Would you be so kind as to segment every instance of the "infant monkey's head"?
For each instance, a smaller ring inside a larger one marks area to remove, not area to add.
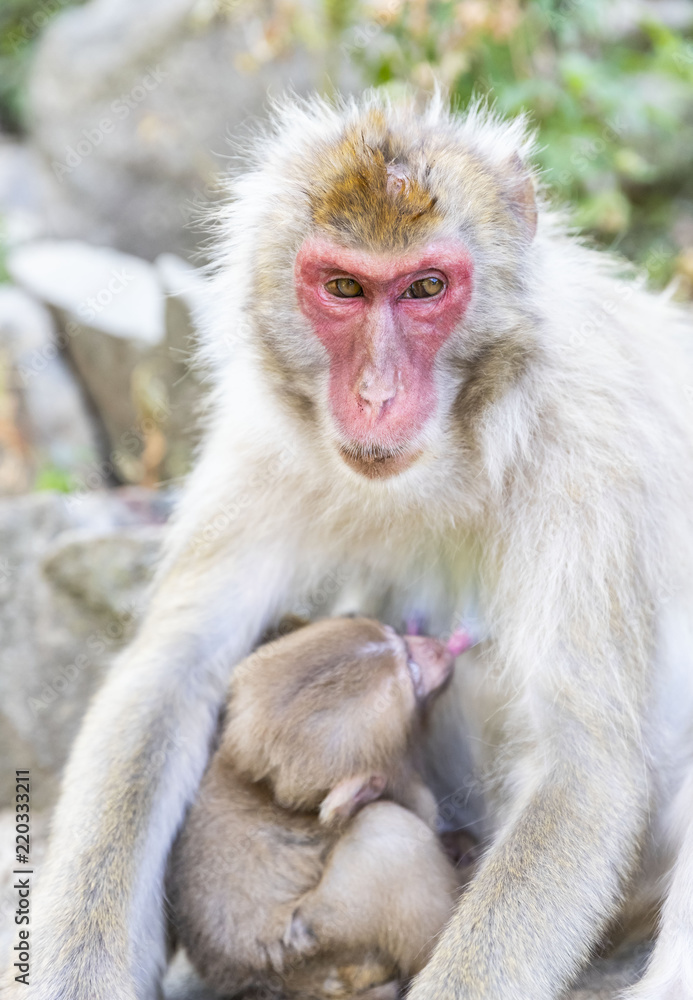
[[[366,618],[323,619],[264,646],[238,666],[232,682],[229,715],[219,754],[252,781],[267,781],[278,804],[288,809],[319,809],[322,822],[331,823],[348,817],[362,804],[393,792],[406,777],[410,762],[410,750],[426,705],[445,685],[453,671],[453,658],[441,641],[421,636],[400,637],[392,628]]]

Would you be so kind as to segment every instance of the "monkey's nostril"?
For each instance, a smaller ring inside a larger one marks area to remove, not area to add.
[[[389,392],[381,392],[359,389],[358,394],[359,401],[367,408],[378,413],[385,409],[394,400],[396,393],[396,388]]]
[[[392,398],[381,402],[366,400],[359,396],[359,405],[368,418],[373,421],[377,420],[387,413],[393,402]]]

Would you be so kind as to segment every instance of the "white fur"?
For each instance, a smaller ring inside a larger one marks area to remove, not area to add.
[[[693,995],[691,912],[693,864],[691,643],[670,643],[674,620],[690,622],[693,557],[690,512],[693,483],[689,360],[679,348],[685,318],[674,307],[618,274],[622,267],[564,234],[560,221],[544,206],[534,241],[473,230],[472,202],[445,185],[445,169],[462,150],[499,175],[515,155],[525,160],[532,146],[521,120],[505,124],[479,106],[455,118],[437,97],[421,115],[374,95],[334,106],[318,100],[285,103],[253,149],[253,168],[233,183],[234,200],[219,222],[222,238],[210,289],[214,315],[202,354],[213,384],[207,440],[174,522],[149,619],[91,710],[65,779],[44,903],[36,906],[38,967],[28,996],[45,1000],[151,997],[163,958],[159,910],[164,855],[199,780],[229,668],[281,610],[308,601],[331,573],[380,597],[380,612],[395,625],[415,610],[439,633],[454,627],[471,593],[477,592],[490,637],[479,654],[484,669],[478,692],[482,731],[503,728],[492,771],[498,795],[493,818],[499,846],[512,841],[537,794],[546,791],[549,803],[569,772],[592,810],[584,828],[567,826],[556,833],[557,865],[573,845],[581,876],[565,882],[548,861],[546,906],[527,901],[511,952],[517,978],[472,994],[497,1000],[554,998],[586,958],[599,929],[617,911],[638,842],[651,838],[651,856],[663,855],[653,840],[657,830],[678,828],[674,867],[658,950],[636,1000],[680,1000]],[[295,306],[291,262],[310,227],[308,189],[316,163],[369,107],[383,107],[394,129],[437,154],[433,177],[449,214],[447,227],[469,241],[475,258],[477,284],[461,329],[443,351],[437,372],[438,408],[420,438],[425,457],[395,479],[375,482],[361,478],[341,461],[326,400],[325,357]],[[86,917],[79,895],[79,860],[86,842],[105,852],[122,816],[99,816],[103,785],[117,761],[132,769],[127,746],[165,713],[173,748],[164,768],[155,772],[125,886],[114,888],[112,955],[86,963],[109,974],[75,988],[74,955]],[[454,352],[466,358],[517,328],[533,352],[528,371],[484,412],[471,453],[452,437],[450,409],[462,379],[445,365]],[[262,364],[255,330],[267,321],[285,358],[315,379],[319,423],[311,428],[287,414]],[[276,294],[271,302],[254,302],[252,275],[258,253],[276,275]],[[441,964],[434,958],[428,983],[411,996],[445,998]],[[497,277],[510,266],[520,271],[521,283],[512,289]],[[484,874],[463,905],[479,907]],[[129,927],[129,951],[118,951],[118,927]],[[546,913],[563,898],[565,902],[545,932]],[[535,961],[531,949],[543,932],[548,937]],[[498,966],[507,957],[498,938]],[[313,604],[328,607],[329,591]],[[458,949],[460,968],[471,959]]]

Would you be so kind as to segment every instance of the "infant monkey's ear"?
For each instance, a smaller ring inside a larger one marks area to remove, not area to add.
[[[382,774],[362,774],[343,779],[337,783],[321,803],[319,814],[320,821],[323,825],[330,826],[336,825],[350,818],[362,806],[379,798],[385,789],[387,782],[386,776]]]

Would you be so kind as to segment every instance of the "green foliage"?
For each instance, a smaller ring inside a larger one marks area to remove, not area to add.
[[[40,491],[51,491],[65,493],[71,493],[76,487],[74,477],[63,469],[53,466],[46,466],[38,471],[34,484],[34,489]]]
[[[604,0],[325,0],[316,6],[304,0],[268,0],[262,23],[267,49],[280,61],[283,52],[298,40],[310,50],[324,52],[326,72],[333,80],[346,78],[396,89],[409,84],[426,89],[438,78],[462,105],[475,96],[486,96],[505,115],[526,111],[540,132],[539,165],[554,200],[574,207],[574,222],[605,244],[615,246],[647,267],[654,280],[663,284],[679,269],[683,253],[689,273],[693,237],[693,34],[676,32],[656,19],[657,4],[640,5]],[[0,129],[21,130],[27,68],[33,46],[45,22],[78,0],[0,0]],[[229,0],[214,0],[222,10]],[[249,55],[248,72],[256,64]]]
[[[650,18],[619,30],[608,26],[612,5],[598,0],[537,0],[522,5],[518,0],[436,0],[398,3],[394,0],[383,7],[362,3],[351,9],[351,21],[340,48],[372,84],[431,86],[435,78],[442,81],[462,105],[475,96],[485,96],[505,115],[527,111],[540,133],[539,161],[546,184],[557,202],[575,205],[575,222],[603,242],[620,248],[650,269],[653,278],[662,283],[673,275],[680,248],[671,230],[680,214],[693,218],[693,41]]]

